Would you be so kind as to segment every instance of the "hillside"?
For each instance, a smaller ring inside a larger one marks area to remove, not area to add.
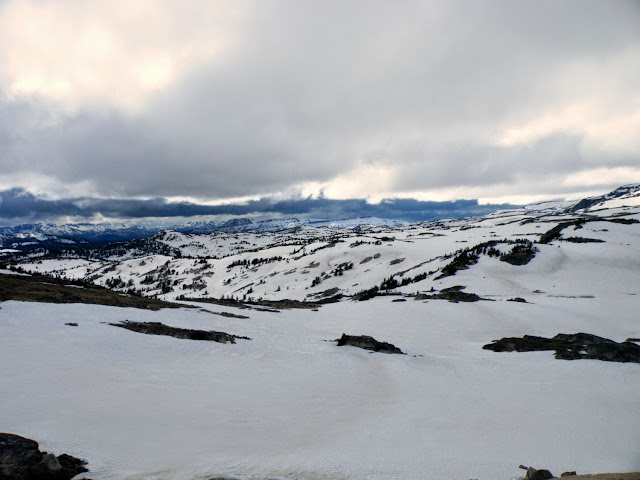
[[[640,209],[629,189],[623,195],[600,200],[581,209],[567,203],[548,203],[471,218],[408,225],[341,228],[304,226],[272,232],[190,234],[166,230],[149,238],[86,251],[21,255],[11,267],[58,276],[57,280],[24,274],[18,278],[35,285],[76,282],[110,286],[117,292],[103,291],[127,300],[126,291],[191,306],[156,310],[75,303],[26,302],[26,297],[4,297],[0,307],[0,362],[6,372],[0,379],[0,424],[4,431],[39,440],[42,450],[66,453],[88,461],[86,477],[96,480],[205,480],[215,478],[246,480],[405,480],[446,479],[511,480],[523,477],[519,464],[561,472],[593,473],[639,471],[640,323],[637,316],[640,294]],[[375,341],[390,353],[364,349]]]
[[[637,271],[639,205],[634,204],[638,190],[627,187],[621,195],[610,194],[607,201],[601,199],[584,210],[562,204],[543,204],[466,219],[445,220],[398,227],[359,226],[355,228],[299,227],[271,232],[189,234],[172,231],[160,232],[150,238],[93,250],[50,255],[31,255],[17,264],[24,270],[91,282],[123,292],[134,292],[167,300],[215,298],[231,298],[239,300],[277,300],[316,301],[332,297],[354,297],[366,292],[408,294],[454,286],[462,282],[479,293],[499,297],[524,296],[542,287],[534,280],[537,275],[547,273],[557,279],[556,295],[590,294],[595,287],[617,291],[630,283],[627,276],[618,273],[603,283],[608,270],[618,268],[607,262],[607,258],[625,258],[627,272]],[[488,272],[497,283],[477,281]]]

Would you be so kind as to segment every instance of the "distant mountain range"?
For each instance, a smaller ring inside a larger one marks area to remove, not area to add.
[[[401,220],[391,220],[372,217],[365,217],[333,221],[318,219],[301,219],[295,218],[273,219],[255,219],[243,217],[223,222],[205,221],[197,221],[168,226],[133,226],[116,223],[82,223],[57,225],[40,223],[26,224],[10,227],[0,227],[0,253],[13,253],[17,251],[28,251],[40,248],[51,250],[61,250],[94,247],[116,242],[123,242],[150,237],[162,231],[169,230],[187,234],[201,234],[217,232],[228,233],[257,232],[273,232],[302,226],[348,228],[355,228],[362,225],[381,226],[400,226],[409,223]]]
[[[41,223],[25,224],[9,227],[0,227],[0,253],[12,253],[42,248],[56,251],[69,249],[94,247],[116,242],[123,242],[150,237],[164,230],[170,230],[186,234],[203,234],[215,232],[230,233],[257,232],[273,232],[302,226],[344,228],[356,228],[364,225],[397,227],[410,223],[402,220],[373,217],[360,217],[335,221],[322,219],[278,218],[274,219],[239,217],[224,222],[204,221],[196,221],[166,226],[134,226],[118,223],[107,223],[45,224]],[[635,205],[640,203],[640,185],[635,184],[620,187],[609,193],[601,196],[585,198],[574,204],[562,204],[567,212],[600,208],[613,203]]]

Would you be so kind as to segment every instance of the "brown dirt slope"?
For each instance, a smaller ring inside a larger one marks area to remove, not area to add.
[[[65,284],[60,280],[44,276],[24,276],[0,274],[0,302],[9,300],[50,303],[80,303],[157,310],[164,308],[176,308],[185,307],[183,305],[147,298],[124,294],[98,287],[78,287]]]

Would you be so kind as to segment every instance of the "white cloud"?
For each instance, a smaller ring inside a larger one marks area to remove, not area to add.
[[[100,104],[133,110],[140,109],[155,91],[179,80],[180,76],[191,69],[222,56],[244,14],[247,3],[198,0],[183,3],[170,1],[126,0],[100,1],[24,0],[6,2],[0,5],[0,54],[3,64],[0,74],[0,83],[11,98],[38,95],[55,100],[64,107],[76,109],[84,105]]]
[[[592,188],[594,174],[604,190],[638,165],[640,145],[640,10],[631,3],[591,1],[475,2],[407,0],[400,6],[383,1],[189,1],[5,0],[0,6],[0,178],[5,186],[28,186],[54,196],[151,197],[192,198],[205,202],[321,194],[329,198],[359,197],[374,202],[383,198],[412,196],[426,201],[465,198],[499,201],[569,195]]]
[[[567,175],[563,181],[563,185],[571,187],[606,187],[614,185],[619,185],[636,183],[640,183],[640,166],[638,167],[626,167],[604,168],[599,168],[577,172]]]

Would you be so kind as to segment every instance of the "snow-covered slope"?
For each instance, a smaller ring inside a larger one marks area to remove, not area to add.
[[[437,221],[398,227],[360,226],[356,228],[317,227],[303,226],[271,232],[188,234],[175,231],[163,231],[150,238],[112,248],[71,255],[40,256],[19,265],[27,271],[51,274],[74,279],[83,279],[123,291],[132,291],[169,300],[188,298],[233,298],[241,300],[275,300],[286,299],[314,301],[338,295],[348,297],[377,287],[379,293],[413,293],[468,283],[488,269],[494,279],[504,277],[499,287],[488,281],[468,287],[481,289],[485,295],[506,296],[521,295],[539,288],[535,280],[546,270],[559,276],[557,289],[570,291],[569,285],[582,281],[594,286],[603,269],[609,268],[608,257],[623,258],[629,269],[637,268],[640,206],[590,209],[587,213],[568,211],[565,204],[537,204],[514,210],[499,211],[483,217]],[[530,263],[509,262],[509,251],[529,249]],[[468,268],[449,275],[460,261],[469,263]],[[610,283],[613,290],[624,285],[626,280],[620,275],[621,282]],[[574,273],[573,268],[586,270],[584,274]]]
[[[607,208],[611,208],[627,206],[627,207],[640,205],[640,184],[631,184],[622,186],[607,194],[599,196],[586,198],[577,203],[568,210],[572,211],[589,211]]]
[[[559,332],[587,331],[620,341],[637,334],[638,282],[619,293],[598,293],[595,298],[537,295],[531,304],[508,302],[451,303],[444,301],[394,303],[386,297],[323,306],[320,310],[285,310],[278,313],[238,310],[248,318],[226,318],[198,310],[166,310],[154,312],[87,305],[57,305],[4,302],[0,311],[0,392],[0,422],[2,429],[40,440],[43,450],[70,453],[89,460],[87,477],[96,480],[204,480],[223,475],[243,479],[355,480],[516,479],[520,463],[548,468],[557,474],[570,470],[585,472],[638,470],[640,365],[583,360],[573,362],[554,360],[552,352],[496,353],[481,349],[483,344],[501,336],[529,334],[551,336]],[[105,324],[126,319],[167,324],[178,327],[220,330],[253,338],[226,345],[139,334]],[[402,347],[407,356],[373,353],[328,342],[344,333],[370,335]]]
[[[344,228],[354,228],[365,225],[370,226],[398,226],[407,225],[405,221],[366,217],[332,221],[328,220],[288,218],[266,219],[241,217],[223,222],[203,221],[195,221],[169,226],[133,226],[124,224],[102,223],[61,224],[26,224],[10,227],[0,227],[0,245],[23,251],[39,249],[58,250],[93,247],[115,242],[124,242],[151,237],[157,233],[168,229],[187,234],[206,234],[214,232],[229,233],[254,232],[272,232],[304,226]]]
[[[481,348],[497,338],[586,332],[619,341],[640,337],[640,206],[607,204],[571,212],[564,203],[536,205],[475,218],[437,221],[414,225],[347,228],[301,226],[275,232],[256,232],[195,234],[167,231],[129,245],[72,255],[26,258],[19,264],[23,269],[90,281],[201,307],[154,312],[92,305],[59,305],[4,302],[0,311],[0,421],[1,429],[40,440],[43,449],[87,458],[92,479],[207,479],[219,476],[252,480],[277,479],[324,480],[514,479],[520,477],[519,464],[579,473],[640,470],[640,399],[640,364],[554,360],[553,352],[497,353]],[[225,345],[141,334],[107,325],[124,319],[227,332],[253,339]],[[214,297],[316,301],[342,295],[341,301],[310,309],[238,308],[190,301]],[[404,349],[405,356],[374,353],[333,343],[342,333],[370,335]],[[458,284],[485,300],[454,303],[430,297]]]

